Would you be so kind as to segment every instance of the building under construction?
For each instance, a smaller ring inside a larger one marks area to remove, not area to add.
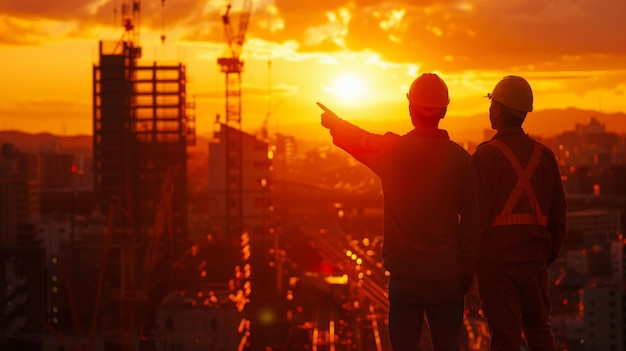
[[[171,264],[182,255],[187,246],[187,146],[195,142],[195,120],[186,95],[186,73],[184,65],[143,65],[138,63],[141,53],[141,48],[132,37],[127,40],[99,43],[99,63],[93,66],[93,123],[94,187],[96,200],[108,218],[108,229],[103,263],[111,259],[106,275],[121,313],[113,322],[117,327],[122,350],[132,350],[133,335],[141,323],[139,313],[151,309],[150,301],[158,301],[151,289],[157,285],[169,285]],[[132,22],[128,22],[127,33],[132,33]],[[98,293],[102,291],[102,279],[98,287]]]
[[[94,185],[98,202],[102,205],[103,213],[108,213],[110,201],[115,197],[119,198],[122,206],[130,216],[139,237],[145,237],[154,230],[156,209],[163,191],[171,191],[171,236],[175,241],[184,239],[187,235],[186,162],[186,147],[195,142],[194,116],[187,110],[185,65],[181,64],[172,66],[158,65],[139,65],[137,61],[142,50],[129,41],[107,43],[101,41],[99,47],[99,64],[93,67],[93,83],[94,117],[93,121],[95,178]],[[163,189],[164,185],[172,188]]]

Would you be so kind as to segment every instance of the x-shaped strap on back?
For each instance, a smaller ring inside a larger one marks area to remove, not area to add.
[[[525,169],[523,168],[511,149],[505,144],[497,140],[493,140],[487,144],[491,145],[499,149],[509,161],[518,176],[518,180],[505,205],[500,214],[496,215],[494,219],[493,226],[523,224],[547,226],[547,216],[542,214],[540,206],[533,188],[530,182],[531,178],[537,167],[541,158],[543,146],[536,142],[530,159]],[[533,213],[528,213],[514,214],[513,211],[521,196],[525,191]]]

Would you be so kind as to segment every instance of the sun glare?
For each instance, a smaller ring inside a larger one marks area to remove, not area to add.
[[[362,98],[366,92],[366,88],[361,78],[351,74],[346,74],[332,79],[331,85],[323,89],[334,96],[339,100],[346,103],[354,102]]]

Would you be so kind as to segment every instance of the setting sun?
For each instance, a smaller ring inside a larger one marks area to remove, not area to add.
[[[574,109],[612,114],[626,112],[623,96],[626,89],[626,71],[623,67],[626,36],[620,35],[626,28],[623,18],[626,2],[603,0],[583,0],[576,2],[547,1],[535,6],[522,2],[458,2],[434,1],[426,6],[407,2],[371,1],[368,6],[348,5],[334,2],[310,3],[304,8],[294,9],[290,2],[262,1],[233,1],[231,20],[236,26],[242,18],[241,3],[255,3],[249,11],[240,54],[246,65],[241,77],[242,95],[242,130],[254,131],[264,124],[272,131],[299,134],[300,126],[316,120],[318,109],[312,102],[320,100],[345,117],[374,122],[393,119],[406,121],[406,91],[419,73],[436,72],[447,82],[451,97],[446,128],[472,129],[473,138],[482,139],[482,128],[489,128],[488,105],[484,97],[503,76],[513,74],[527,78],[535,91],[535,111]],[[100,41],[116,43],[128,28],[118,16],[140,1],[87,1],[78,6],[67,0],[48,6],[33,6],[34,1],[2,2],[0,8],[4,21],[0,21],[0,65],[4,84],[0,84],[0,129],[61,134],[91,134],[93,129],[93,71]],[[221,3],[191,0],[174,4],[166,1],[141,9],[141,21],[137,21],[136,40],[141,45],[141,65],[181,63],[187,74],[185,91],[194,108],[199,133],[212,133],[214,116],[224,114],[226,90],[223,75],[215,61],[230,49],[224,34],[223,16],[227,7]],[[482,125],[466,124],[467,117],[482,115]],[[552,132],[567,126],[542,122],[542,133],[552,126]],[[611,128],[617,131],[626,130],[626,123],[618,118]],[[570,23],[572,29],[562,30],[562,23]],[[569,127],[580,121],[572,118]]]
[[[367,92],[367,88],[364,84],[363,80],[356,76],[351,74],[344,74],[332,80],[330,86],[328,86],[323,90],[333,95],[339,100],[345,103],[354,103],[364,98]]]

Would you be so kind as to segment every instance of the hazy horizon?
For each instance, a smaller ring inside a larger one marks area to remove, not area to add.
[[[551,137],[566,131],[573,131],[577,124],[588,124],[592,118],[596,118],[600,123],[605,125],[607,132],[612,132],[618,134],[626,134],[626,113],[615,113],[609,114],[591,110],[583,110],[572,108],[567,108],[560,110],[543,110],[530,113],[523,126],[526,132],[533,135],[544,137]],[[490,129],[487,112],[467,117],[452,116],[448,115],[440,122],[440,128],[448,131],[452,139],[461,142],[469,141],[478,142],[483,141],[483,132]],[[319,124],[319,113],[313,121],[274,125],[268,125],[269,135],[281,134],[294,136],[299,139],[315,142],[333,142],[327,130]],[[400,134],[406,133],[412,129],[408,116],[400,116],[384,121],[372,121],[347,115],[352,111],[346,109],[344,118],[371,132],[380,133],[390,131]],[[17,129],[0,129],[0,132],[15,132],[33,135],[42,135],[49,134],[53,136],[70,138],[83,136],[91,138],[93,134],[57,134],[50,132],[31,133]],[[211,131],[197,134],[198,137],[210,139],[212,135]],[[241,129],[245,132],[252,134],[258,133],[259,129]],[[552,123],[545,123],[546,120],[552,120]]]
[[[296,2],[263,0],[253,3],[241,56],[246,65],[242,74],[243,130],[251,131],[260,128],[267,119],[267,126],[284,126],[318,120],[319,111],[314,102],[321,101],[332,109],[376,123],[384,123],[392,116],[406,116],[406,91],[415,77],[424,72],[436,72],[447,82],[451,98],[448,116],[470,116],[488,110],[486,95],[503,76],[514,74],[526,77],[533,89],[535,110],[574,108],[619,113],[625,113],[626,70],[625,61],[626,3],[607,0],[583,0],[574,2],[517,0],[498,2],[480,0],[455,2],[439,0],[419,4],[412,1],[324,2]],[[77,2],[63,0],[35,5],[32,1],[0,2],[0,11],[5,19],[0,25],[0,63],[4,84],[0,85],[0,128],[70,135],[91,133],[93,105],[93,66],[98,64],[99,42],[119,41],[126,34],[135,34],[142,49],[139,65],[176,62],[185,65],[187,100],[196,104],[197,128],[199,134],[211,131],[215,115],[224,114],[225,98],[224,76],[215,60],[229,54],[221,20],[227,5],[221,2],[191,1],[142,7],[140,16],[132,19],[136,33],[127,33],[117,15],[128,1]],[[238,25],[241,2],[234,2],[231,17],[233,24]]]

